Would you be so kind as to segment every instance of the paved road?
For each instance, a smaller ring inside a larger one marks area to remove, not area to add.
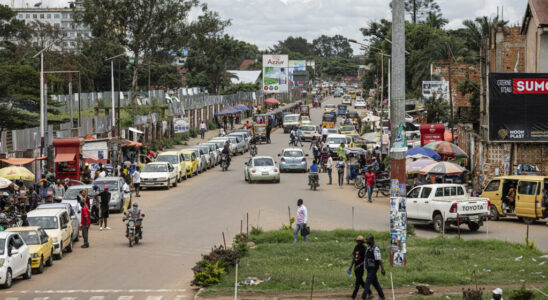
[[[124,235],[124,227],[119,214],[112,214],[109,225],[114,229],[100,232],[94,225],[90,232],[90,249],[81,249],[77,243],[74,252],[66,255],[43,274],[33,276],[31,280],[17,280],[9,291],[0,291],[0,299],[121,299],[189,299],[195,294],[189,283],[192,278],[191,268],[199,258],[213,246],[221,244],[223,231],[228,240],[240,231],[240,223],[248,212],[251,225],[260,225],[264,229],[275,229],[288,222],[288,205],[293,215],[296,209],[296,199],[303,198],[309,210],[309,224],[313,230],[322,229],[347,228],[387,230],[389,226],[388,198],[375,199],[373,204],[357,198],[357,191],[351,186],[338,187],[334,185],[326,185],[328,175],[322,174],[320,190],[315,192],[308,190],[305,174],[282,174],[281,184],[263,183],[250,185],[243,180],[243,162],[250,158],[248,153],[234,158],[229,172],[223,172],[217,167],[168,191],[151,190],[143,192],[139,202],[146,213],[144,239],[137,247],[129,248]],[[516,242],[522,242],[526,226],[514,221],[489,222],[489,237]],[[271,145],[259,145],[259,154],[276,156],[290,139],[279,130],[273,134]],[[548,250],[548,226],[538,224],[530,227],[530,236],[535,239],[541,249]],[[474,234],[463,229],[463,238],[487,238],[487,225]],[[437,236],[429,227],[417,228],[418,235],[428,237]],[[320,122],[321,109],[312,109],[313,122]],[[352,210],[354,206],[355,212],[354,224],[352,224]],[[451,230],[448,235],[455,235],[457,231]],[[308,152],[308,143],[305,148]]]

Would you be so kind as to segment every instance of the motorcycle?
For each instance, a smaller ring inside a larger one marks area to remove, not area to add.
[[[311,190],[316,190],[319,186],[319,174],[317,173],[310,173],[310,177],[309,184]]]
[[[142,239],[142,227],[141,225],[144,214],[141,215],[141,218],[136,219],[134,218],[128,218],[130,219],[125,218],[122,220],[128,220],[128,222],[126,225],[127,229],[126,233],[129,243],[129,247],[133,247],[134,244],[138,244],[140,239]]]
[[[223,171],[226,171],[227,170],[229,165],[228,156],[227,154],[222,154],[221,159],[221,167]]]
[[[376,192],[376,197],[378,197],[378,195],[379,191],[380,191],[382,195],[386,197],[390,195],[390,179],[377,179],[374,186],[373,191]],[[358,194],[359,198],[364,198],[367,194],[367,185],[364,185],[359,189]]]
[[[258,151],[257,150],[257,146],[255,144],[251,144],[250,151],[250,153],[252,157],[256,156]]]

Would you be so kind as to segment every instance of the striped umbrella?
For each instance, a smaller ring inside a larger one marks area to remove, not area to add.
[[[444,161],[442,162],[438,162],[434,164],[429,165],[420,170],[420,174],[424,175],[428,174],[435,175],[444,175],[446,176],[459,175],[466,171],[466,169],[456,164],[449,162]]]
[[[407,174],[414,174],[418,173],[424,168],[430,165],[435,164],[438,162],[428,158],[426,159],[421,159],[407,163],[406,166]]]
[[[381,135],[379,132],[369,132],[371,133],[367,133],[361,136],[361,139],[365,140],[368,143],[378,143],[376,142],[380,141]]]
[[[465,158],[469,156],[464,152],[464,151],[454,144],[446,141],[436,141],[438,142],[433,142],[428,144],[423,147],[428,148],[429,148],[437,152],[438,154],[450,157],[461,158]]]

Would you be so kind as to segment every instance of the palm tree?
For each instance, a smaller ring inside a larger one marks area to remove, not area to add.
[[[442,17],[442,14],[440,13],[429,11],[426,19],[423,23],[431,27],[441,29],[446,25],[448,24],[448,20]]]

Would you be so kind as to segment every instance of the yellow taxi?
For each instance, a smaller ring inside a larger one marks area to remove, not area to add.
[[[28,226],[26,227],[14,227],[6,229],[6,231],[17,232],[23,239],[27,245],[32,259],[32,269],[37,273],[42,273],[44,270],[44,266],[51,266],[53,263],[53,245],[52,240],[43,229],[37,226]]]
[[[341,104],[344,104],[350,106],[352,105],[352,99],[350,95],[346,94],[342,97]]]
[[[301,116],[300,123],[301,126],[310,125],[312,124],[312,122],[309,116]]]
[[[332,114],[336,115],[337,109],[336,105],[334,104],[326,104],[324,108],[324,114]]]
[[[198,161],[195,152],[190,150],[182,150],[179,152],[183,155],[184,159],[184,165],[186,172],[186,176],[189,178],[193,176],[198,174]]]
[[[355,126],[351,125],[345,125],[339,128],[340,134],[349,135],[353,134],[357,134],[357,132],[355,128]]]

